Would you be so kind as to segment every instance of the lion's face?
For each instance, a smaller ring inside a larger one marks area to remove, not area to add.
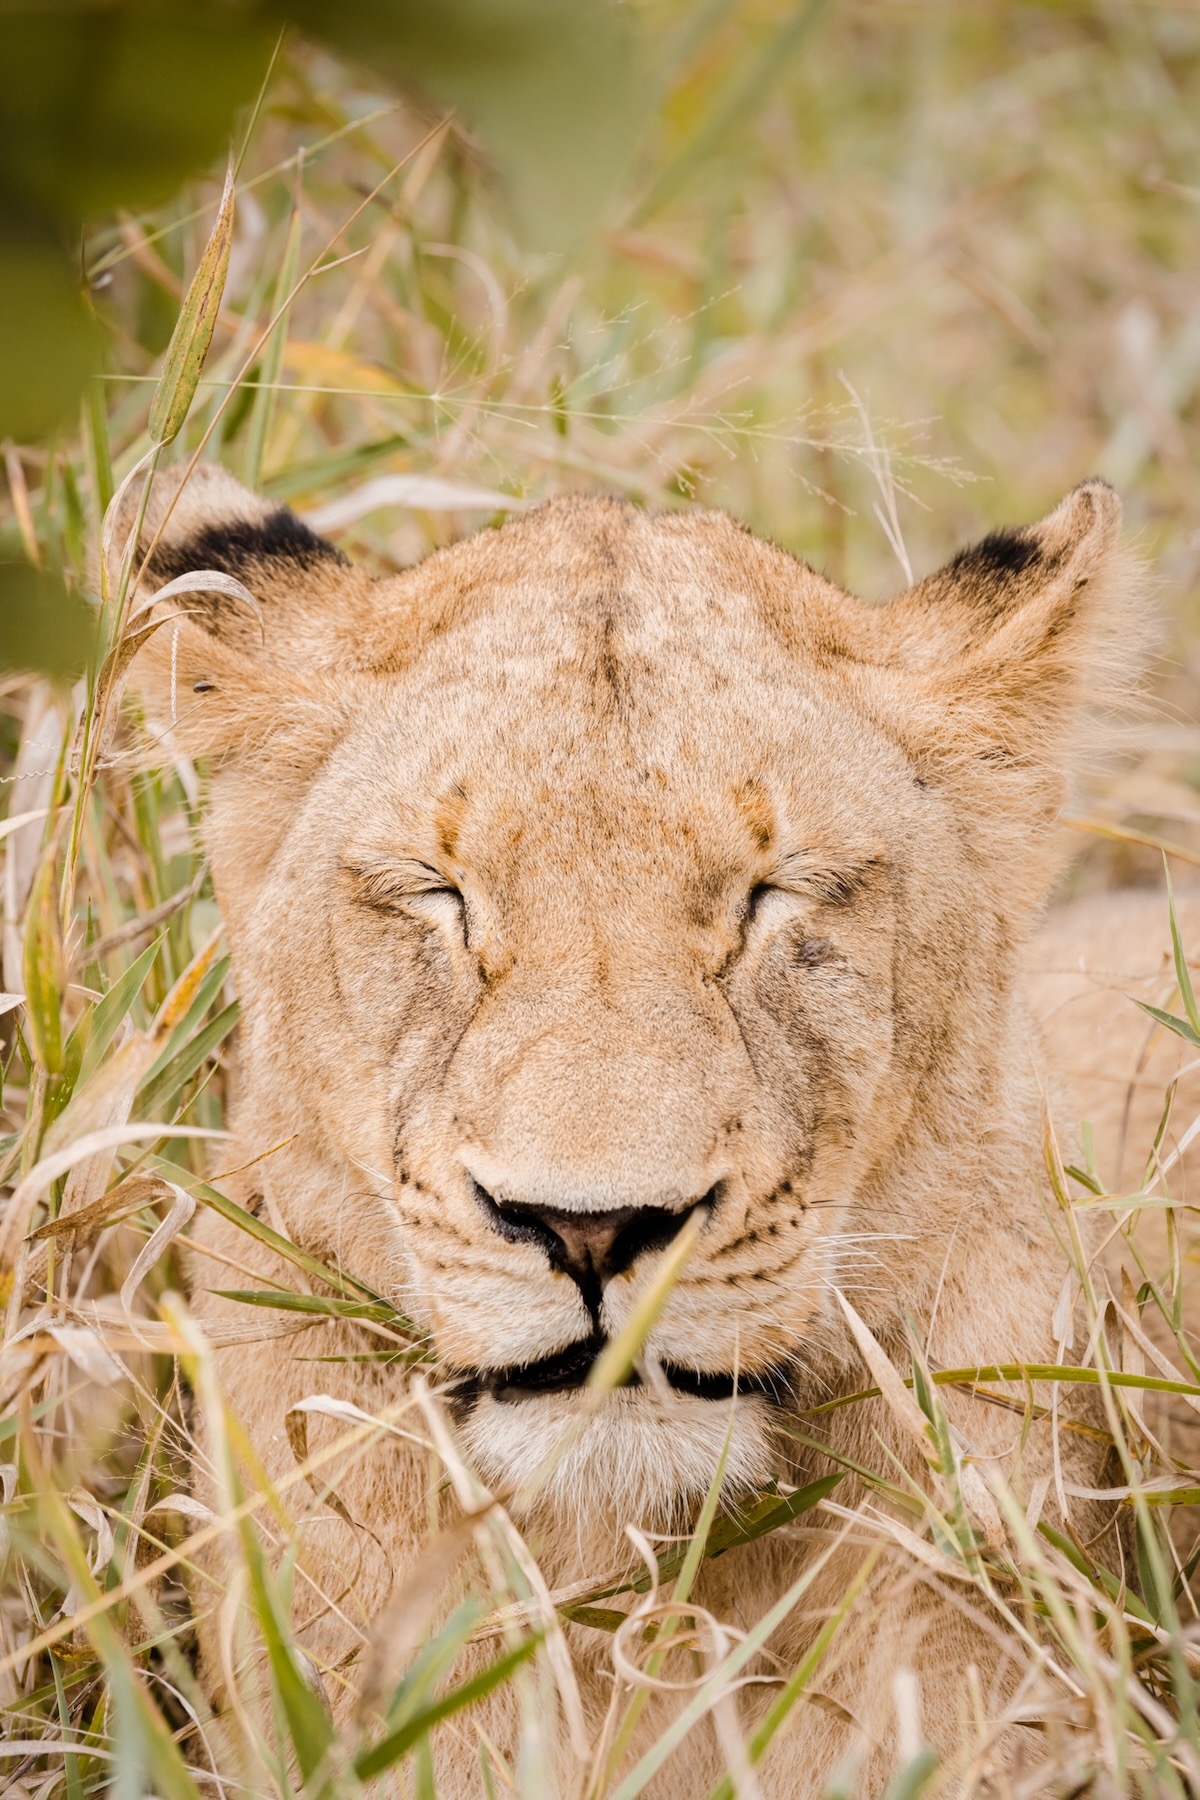
[[[261,900],[277,1039],[270,1052],[311,1095],[323,1134],[358,1171],[343,1205],[340,1241],[353,1267],[353,1217],[374,1171],[403,1271],[400,1300],[455,1369],[470,1377],[471,1443],[495,1474],[498,1445],[536,1445],[541,1420],[562,1420],[561,1394],[580,1388],[599,1343],[621,1329],[679,1228],[698,1209],[705,1228],[647,1348],[671,1387],[723,1432],[735,1375],[746,1394],[783,1388],[835,1281],[865,1248],[844,1242],[846,1205],[908,1110],[912,1075],[896,1042],[897,992],[897,886],[928,873],[929,837],[944,839],[933,805],[893,746],[804,681],[770,681],[771,644],[742,645],[742,680],[727,680],[731,636],[715,617],[697,641],[648,652],[646,620],[604,624],[588,612],[557,618],[547,644],[525,651],[501,685],[456,644],[375,693],[290,820]],[[671,1409],[650,1392],[631,1399],[653,1433],[679,1431]]]
[[[1005,1022],[1012,947],[1030,907],[1054,773],[1020,756],[1008,719],[970,719],[978,744],[949,731],[945,671],[1060,591],[1078,594],[1082,553],[1113,535],[1104,490],[1088,489],[1041,530],[996,549],[872,616],[802,567],[715,517],[653,519],[606,502],[559,507],[441,554],[406,577],[374,585],[307,544],[281,577],[334,606],[344,626],[274,698],[276,727],[240,743],[216,779],[212,854],[247,1011],[244,1115],[259,1148],[295,1133],[267,1194],[290,1234],[378,1281],[432,1339],[454,1388],[458,1424],[486,1479],[515,1485],[534,1474],[575,1416],[595,1355],[628,1321],[688,1220],[699,1234],[645,1346],[635,1380],[588,1426],[556,1478],[573,1493],[595,1483],[640,1509],[705,1489],[735,1408],[730,1478],[750,1482],[768,1471],[774,1408],[819,1368],[833,1286],[867,1294],[937,1262],[936,1211],[913,1209],[910,1164],[947,1125],[944,1103],[994,1079],[983,1046]],[[247,640],[222,638],[217,613],[187,634],[188,666],[233,708]],[[269,586],[256,561],[187,548],[175,558]],[[965,797],[990,784],[999,868],[987,866],[988,830]],[[319,713],[307,762],[297,748]],[[905,654],[924,613],[934,622]]]

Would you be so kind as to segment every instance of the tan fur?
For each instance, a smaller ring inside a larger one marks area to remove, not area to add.
[[[203,470],[173,506],[147,586],[194,566],[236,574],[262,602],[263,623],[215,595],[178,628],[175,740],[213,758],[207,842],[244,1008],[233,1164],[286,1144],[229,1188],[312,1253],[354,1271],[430,1334],[444,1369],[503,1369],[552,1355],[590,1331],[581,1290],[534,1243],[505,1241],[473,1193],[574,1214],[640,1206],[680,1213],[716,1194],[697,1248],[648,1343],[649,1361],[715,1375],[786,1369],[791,1413],[867,1383],[832,1291],[840,1287],[891,1355],[903,1360],[906,1309],[942,1366],[1049,1357],[1063,1263],[1038,1192],[1044,1117],[1035,1038],[1019,989],[1029,937],[1055,871],[1053,826],[1083,715],[1136,631],[1137,586],[1117,547],[1119,505],[1102,483],[1081,487],[1039,526],[985,543],[889,606],[870,609],[718,514],[648,515],[609,500],[563,501],[375,583],[214,472]],[[971,1662],[995,1711],[1021,1671],[992,1623],[899,1554],[876,1570],[870,1633],[851,1631],[821,1680],[829,1704],[800,1706],[764,1768],[764,1793],[800,1800],[851,1750],[870,1794],[893,1766],[896,1668],[919,1671],[925,1735],[952,1753]],[[521,1523],[554,1587],[626,1558],[622,1525],[685,1528],[715,1469],[730,1407],[649,1384],[611,1396]],[[428,1454],[394,1439],[337,1473],[338,1498],[373,1538],[313,1505],[296,1605],[307,1643],[345,1712],[358,1676],[346,1659],[418,1565],[430,1522]],[[297,1338],[220,1354],[220,1380],[268,1472],[288,1474],[287,1406],[318,1389],[375,1410],[403,1393],[394,1370],[299,1360],[364,1347],[356,1332],[324,1325]],[[457,1419],[459,1444],[487,1484],[511,1495],[577,1415],[578,1392],[512,1401],[486,1396]],[[751,1625],[837,1528],[823,1514],[709,1567],[700,1596],[720,1617]],[[772,1473],[803,1481],[823,1466],[784,1436],[766,1398],[738,1400],[727,1487],[731,1500]],[[919,1460],[880,1402],[833,1413],[823,1424],[843,1455],[878,1465],[880,1434],[909,1465]],[[843,1549],[771,1646],[786,1668],[810,1640],[863,1550]],[[722,1763],[707,1725],[693,1733],[650,1793],[703,1795]],[[1013,1449],[1013,1416],[956,1395],[949,1405],[971,1451],[990,1459]],[[609,1637],[579,1626],[571,1642],[593,1726],[608,1702]],[[601,1328],[617,1331],[661,1263],[650,1251],[604,1289]],[[211,1216],[203,1228],[211,1249],[295,1287],[298,1278]],[[440,1747],[439,1795],[477,1792],[476,1750],[458,1737]],[[204,1323],[247,1314],[206,1290],[248,1283],[199,1260],[193,1302]],[[145,689],[165,720],[170,623],[143,657]],[[1049,1457],[1041,1424],[1009,1477],[1025,1493]],[[1075,1481],[1097,1481],[1095,1445],[1072,1438]],[[214,1686],[231,1675],[210,1621],[205,1656]],[[487,1720],[500,1741],[513,1729],[502,1703]],[[649,1708],[642,1744],[665,1716]]]

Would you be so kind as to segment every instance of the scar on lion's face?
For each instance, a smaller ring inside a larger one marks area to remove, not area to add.
[[[219,592],[193,595],[143,654],[143,681],[161,720],[172,656],[176,672],[175,743],[212,759],[209,848],[246,1017],[240,1056],[239,1132],[264,1144],[291,1139],[271,1200],[295,1241],[369,1270],[436,1345],[472,1448],[488,1474],[518,1475],[650,1290],[685,1232],[689,1252],[630,1378],[629,1413],[657,1432],[667,1480],[692,1484],[736,1391],[741,1421],[730,1454],[747,1481],[767,1470],[771,1414],[827,1343],[832,1290],[886,1288],[897,1242],[918,1285],[944,1252],[936,1196],[917,1206],[912,1172],[996,1080],[987,1047],[1009,1010],[1016,958],[1053,874],[1051,835],[1084,706],[1105,686],[1124,601],[1116,497],[1098,481],[1079,488],[1039,525],[992,535],[886,606],[864,606],[802,563],[713,513],[649,514],[606,499],[561,501],[378,580],[218,471],[202,468],[174,502],[147,572],[150,588],[190,569],[217,569],[246,585],[262,617]],[[660,1444],[672,1416],[689,1421],[668,1459]]]

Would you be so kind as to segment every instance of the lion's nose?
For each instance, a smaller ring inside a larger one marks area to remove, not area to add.
[[[603,1211],[578,1211],[498,1200],[473,1181],[475,1197],[491,1228],[508,1241],[534,1244],[545,1252],[551,1265],[575,1280],[591,1310],[597,1308],[604,1283],[629,1269],[640,1255],[665,1248],[674,1238],[698,1206],[710,1212],[716,1204],[718,1190],[714,1186],[705,1195],[678,1209],[630,1206]]]

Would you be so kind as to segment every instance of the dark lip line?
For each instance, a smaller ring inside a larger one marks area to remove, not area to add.
[[[595,1333],[538,1362],[501,1368],[462,1370],[449,1385],[448,1397],[460,1404],[472,1404],[487,1395],[504,1404],[544,1394],[575,1391],[582,1387],[607,1340]],[[785,1405],[791,1393],[786,1370],[778,1367],[759,1372],[707,1372],[665,1363],[659,1365],[667,1382],[677,1392],[706,1400],[727,1401],[737,1396],[765,1398],[778,1407]],[[640,1375],[634,1369],[622,1386],[633,1387],[643,1385]]]

